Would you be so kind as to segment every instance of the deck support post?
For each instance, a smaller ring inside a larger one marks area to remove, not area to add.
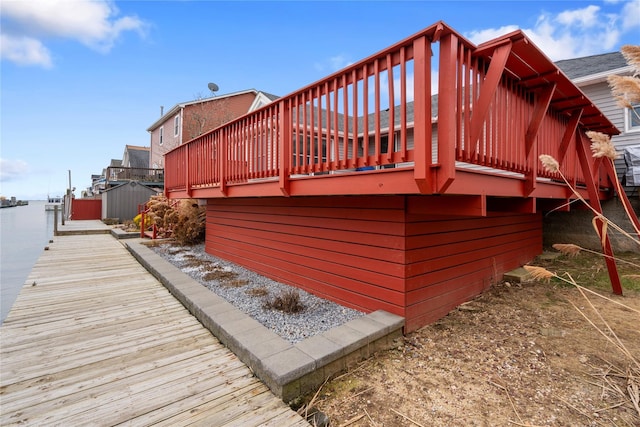
[[[189,172],[190,168],[189,161],[190,157],[190,153],[189,153],[191,145],[186,143],[185,148],[185,190],[188,196],[190,197],[191,195],[190,176]]]
[[[456,131],[456,110],[457,90],[456,85],[458,49],[459,45],[458,38],[451,33],[440,37],[440,57],[439,80],[438,113],[438,160],[439,166],[436,170],[436,193],[444,193],[455,179],[455,169]]]
[[[610,241],[602,217],[602,208],[599,198],[598,189],[594,180],[594,176],[589,159],[589,151],[587,147],[587,143],[582,135],[577,135],[576,147],[579,160],[586,183],[589,199],[589,204],[594,212],[594,225],[599,236],[612,287],[613,293],[618,295],[622,295],[622,288]]]
[[[227,129],[223,129],[220,133],[219,138],[219,152],[220,154],[218,159],[219,163],[219,176],[220,182],[219,189],[223,196],[227,196],[227,189],[226,174],[227,164],[226,159],[229,153],[227,151]]]
[[[431,86],[431,69],[430,65],[431,49],[431,44],[424,35],[413,42],[414,58],[414,138],[415,142],[414,147],[415,158],[414,169],[414,179],[419,190],[423,194],[432,194],[432,189],[431,162],[432,164],[431,119],[432,114],[430,98]]]
[[[610,181],[615,185],[615,189],[624,207],[626,213],[630,220],[633,224],[636,231],[636,236],[640,239],[640,220],[636,214],[635,216],[634,210],[624,190],[620,184],[617,175],[613,166],[613,162],[607,158],[603,161],[605,169]]]
[[[285,100],[279,104],[279,133],[279,186],[281,191],[284,196],[290,196],[290,175],[291,149],[292,133],[289,100]]]

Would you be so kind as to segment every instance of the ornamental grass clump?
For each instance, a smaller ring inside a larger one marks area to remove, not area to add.
[[[619,106],[623,108],[629,108],[633,113],[637,115],[637,111],[633,107],[634,104],[640,103],[640,45],[625,45],[621,47],[621,51],[627,62],[633,69],[633,76],[627,76],[612,75],[607,78],[612,94],[616,99]]]
[[[297,313],[303,311],[305,307],[300,300],[300,297],[298,291],[294,289],[290,289],[281,293],[281,294],[266,302],[265,304],[265,308],[278,310],[288,314],[292,314]]]
[[[560,276],[542,267],[525,265],[525,269],[533,280],[550,283],[552,279],[564,282],[573,286],[579,291],[581,298],[579,302],[569,301],[573,308],[624,358],[617,365],[609,364],[597,374],[602,380],[602,389],[615,392],[619,401],[616,405],[635,412],[640,420],[640,358],[629,350],[624,342],[611,326],[612,321],[608,321],[593,303],[587,294],[589,293],[603,299],[607,302],[623,308],[625,315],[636,317],[640,325],[640,311],[579,285],[568,272]],[[623,46],[622,53],[635,71],[633,76],[611,76],[608,80],[612,90],[612,94],[617,100],[619,106],[630,109],[637,116],[637,111],[632,105],[640,103],[640,46]],[[633,220],[634,213],[629,211],[625,203],[623,206],[637,235],[633,236],[622,229],[591,206],[565,177],[561,171],[559,162],[550,155],[544,154],[538,157],[544,168],[549,172],[559,175],[572,191],[576,198],[593,211],[594,216],[593,225],[604,246],[609,228],[613,229],[640,245],[640,231]],[[591,131],[586,133],[591,142],[590,149],[594,158],[599,158],[606,162],[611,162],[611,168],[618,155],[609,135]],[[570,257],[575,257],[582,251],[588,252],[612,258],[612,256],[589,250],[573,244],[553,244],[555,249]],[[624,190],[616,178],[614,182],[618,194],[624,194]],[[637,264],[629,263],[634,266],[640,268]],[[613,258],[618,262],[623,260]],[[599,228],[598,221],[602,224]],[[624,336],[628,336],[627,330]]]

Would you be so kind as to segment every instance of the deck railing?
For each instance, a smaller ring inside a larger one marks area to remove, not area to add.
[[[258,180],[279,179],[284,188],[287,181],[312,175],[351,172],[365,169],[412,168],[416,184],[422,193],[442,193],[455,180],[456,168],[472,165],[495,171],[502,171],[524,177],[531,182],[539,177],[557,179],[557,175],[545,171],[538,160],[538,154],[550,154],[563,157],[561,172],[574,183],[584,182],[575,147],[580,137],[568,139],[567,129],[577,125],[576,117],[548,107],[554,85],[538,87],[524,84],[522,76],[492,68],[505,65],[510,51],[502,46],[495,48],[489,56],[478,55],[476,47],[443,23],[438,23],[411,37],[256,111],[228,123],[180,146],[165,155],[165,190],[190,193],[195,189],[219,187],[224,193],[226,187]],[[540,125],[532,132],[532,122]]]
[[[145,168],[123,167],[107,167],[106,178],[107,183],[122,181],[134,181],[156,182],[161,183],[164,178],[164,169]]]

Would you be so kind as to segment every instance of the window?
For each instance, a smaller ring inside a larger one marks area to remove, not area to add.
[[[176,115],[174,119],[174,136],[178,136],[179,135],[180,125],[180,116],[178,115]]]
[[[636,104],[631,108],[625,108],[625,117],[626,131],[640,132],[640,104]]]
[[[159,132],[159,145],[163,145],[163,137],[164,131],[163,127],[160,127]]]

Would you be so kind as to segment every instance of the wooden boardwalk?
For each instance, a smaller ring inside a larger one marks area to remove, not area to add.
[[[73,425],[122,425],[283,426],[309,426],[304,420],[270,392],[233,353],[227,349],[206,329],[110,235],[58,236],[36,263],[15,304],[0,329],[0,425],[68,426]]]

